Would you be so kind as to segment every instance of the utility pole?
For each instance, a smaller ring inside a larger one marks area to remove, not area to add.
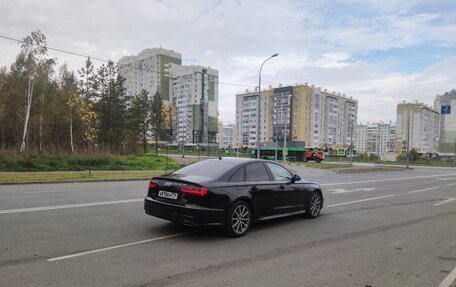
[[[410,137],[410,119],[408,111],[407,114],[407,136],[406,153],[406,168],[409,169],[409,155]]]
[[[456,139],[455,137],[454,151],[454,165],[456,168]]]
[[[291,100],[289,95],[287,95],[287,106],[285,109],[285,128],[284,132],[283,153],[283,163],[286,164],[287,149],[287,141],[288,123],[289,109],[291,109]]]
[[[182,147],[181,145],[182,151],[182,158],[186,157],[184,155],[185,139],[185,131],[184,127],[185,128],[183,124],[182,127]],[[183,120],[183,121],[184,122],[186,119]]]
[[[270,57],[265,60],[262,64],[259,71],[259,83],[258,87],[259,89],[258,100],[257,119],[257,126],[256,143],[257,155],[257,159],[260,159],[260,144],[261,138],[260,140],[260,135],[261,129],[260,131],[261,117],[260,119],[261,111],[261,73],[263,65],[269,60],[274,57],[278,56],[278,53],[275,53]]]
[[[354,162],[353,161],[353,118],[351,121],[350,138],[350,163]]]
[[[377,164],[379,163],[380,155],[380,138],[381,138],[380,136],[381,122],[380,122],[377,127]]]

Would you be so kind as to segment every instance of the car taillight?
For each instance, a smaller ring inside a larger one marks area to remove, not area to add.
[[[186,185],[181,186],[180,191],[186,194],[198,196],[205,197],[207,194],[207,189],[203,187],[199,187],[194,185],[184,184]]]
[[[150,181],[149,184],[149,188],[156,188],[158,185],[156,182],[152,181]]]

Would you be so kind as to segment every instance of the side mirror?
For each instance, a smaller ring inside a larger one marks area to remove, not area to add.
[[[295,174],[294,173],[292,180],[292,182],[300,181],[301,179],[299,175]]]

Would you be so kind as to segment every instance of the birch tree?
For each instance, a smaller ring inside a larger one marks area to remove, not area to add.
[[[25,151],[26,147],[26,141],[33,97],[34,81],[40,69],[47,69],[47,67],[52,66],[53,60],[47,59],[47,48],[46,37],[42,34],[40,30],[38,30],[31,33],[31,35],[24,38],[22,42],[21,49],[22,49],[18,57],[17,62],[22,64],[21,71],[27,80],[27,84],[25,108],[24,126],[20,150],[21,153]]]

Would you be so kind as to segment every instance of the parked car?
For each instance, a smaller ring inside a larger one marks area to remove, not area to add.
[[[319,184],[303,180],[276,162],[255,159],[229,158],[219,158],[200,161],[177,170],[166,175],[153,178],[150,182],[144,207],[147,214],[160,218],[181,223],[188,226],[208,226],[222,228],[227,235],[233,237],[243,236],[255,221],[264,220],[298,214],[302,214],[309,218],[314,218],[318,217],[323,206],[323,195]]]

